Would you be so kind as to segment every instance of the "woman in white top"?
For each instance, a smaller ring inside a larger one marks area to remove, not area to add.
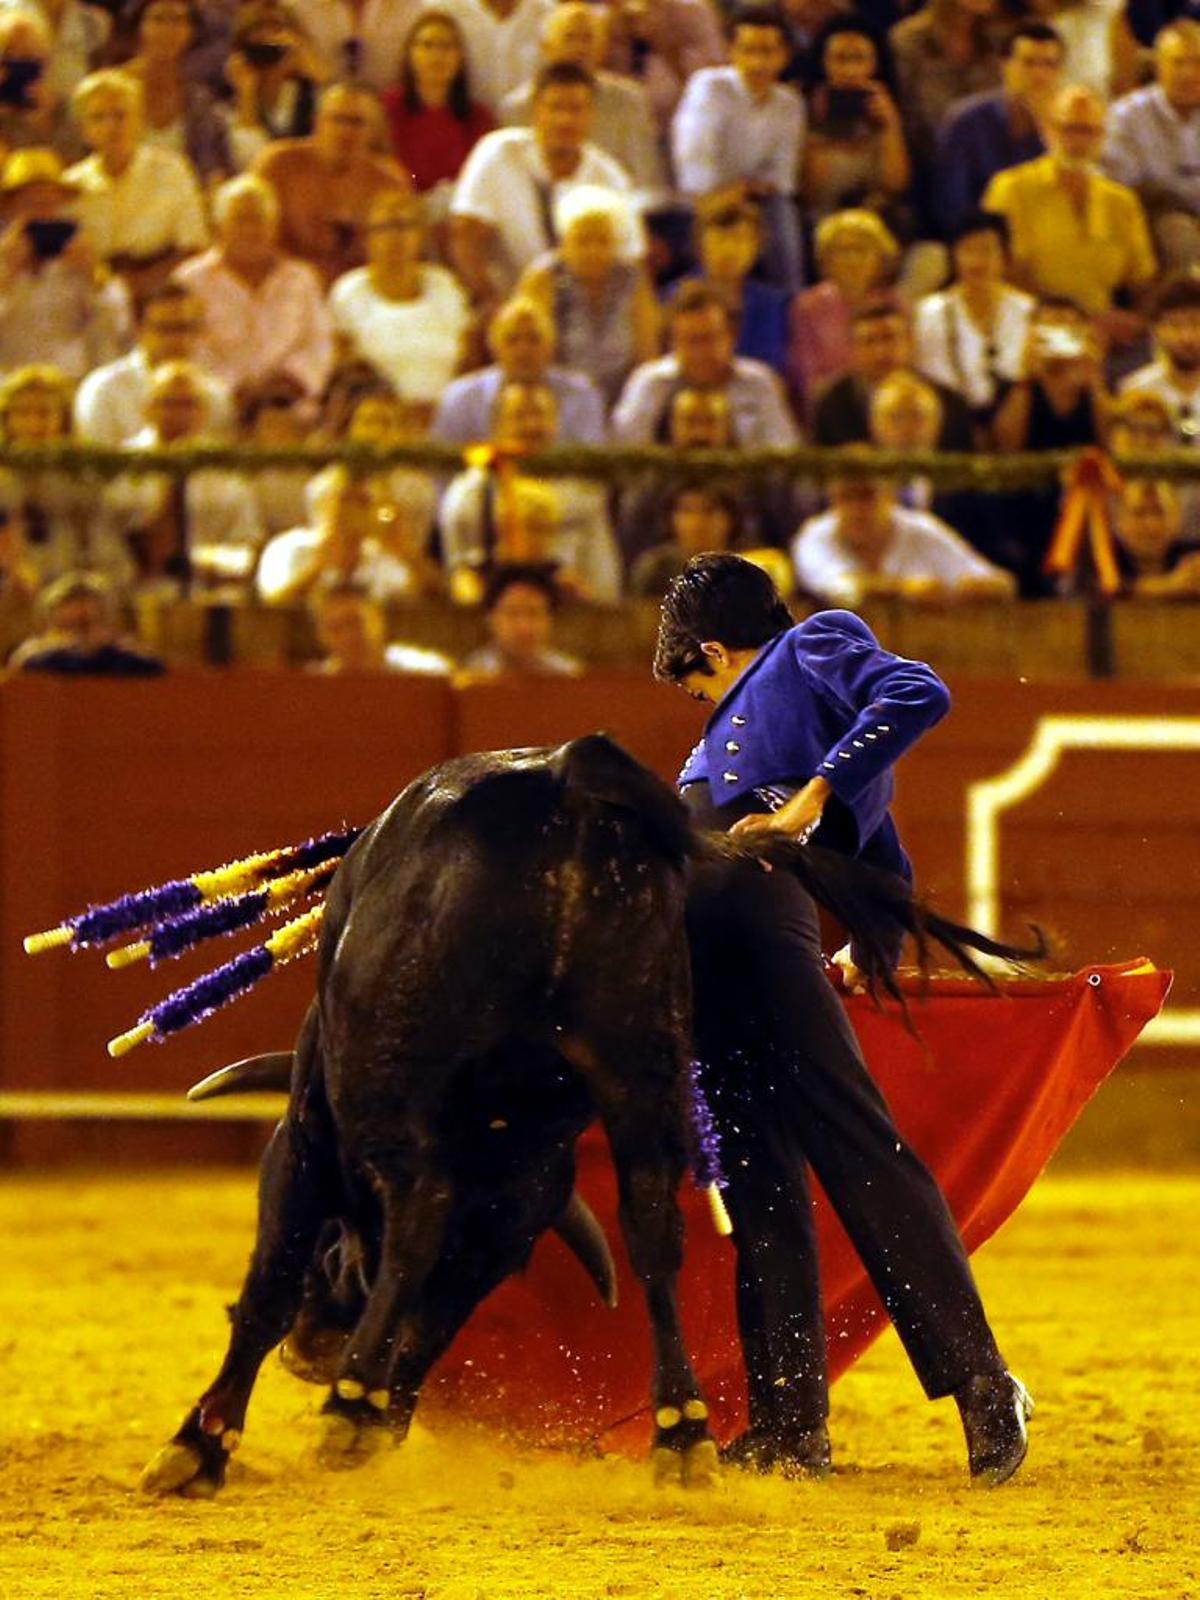
[[[416,407],[427,422],[439,397],[461,365],[470,316],[469,302],[451,272],[422,260],[426,230],[419,195],[389,192],[379,196],[370,210],[366,226],[367,266],[345,273],[331,288],[329,302],[336,327],[354,354],[369,362],[395,390]]]
[[[1022,376],[1022,358],[1035,299],[1006,283],[1008,260],[1008,229],[1003,217],[981,211],[960,224],[951,243],[956,280],[949,288],[921,299],[914,310],[916,365],[925,376],[960,394],[981,422],[988,422],[1008,386]]]

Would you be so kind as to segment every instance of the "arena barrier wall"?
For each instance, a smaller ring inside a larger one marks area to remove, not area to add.
[[[230,954],[229,945],[208,945],[177,963],[109,972],[99,953],[23,955],[21,938],[101,899],[374,815],[414,774],[457,751],[550,742],[602,727],[664,776],[672,777],[703,722],[701,709],[637,671],[610,670],[580,679],[452,690],[445,682],[418,678],[331,679],[250,671],[181,674],[150,684],[17,679],[0,685],[0,1091],[177,1093],[218,1064],[290,1043],[312,988],[312,963],[302,962],[269,979],[247,999],[162,1047],[147,1046],[114,1063],[104,1047],[151,1003]],[[967,909],[964,821],[968,786],[1013,767],[1045,715],[1117,718],[1132,742],[1129,748],[1069,750],[1046,780],[998,821],[999,927],[1012,935],[1035,919],[1058,941],[1063,967],[1146,955],[1179,973],[1167,1016],[1200,1007],[1200,749],[1142,749],[1136,741],[1168,717],[1200,729],[1200,686],[964,680],[956,684],[954,713],[905,759],[898,798],[900,820],[923,887],[952,915]],[[83,1153],[100,1159],[251,1154],[263,1139],[258,1126],[157,1126],[120,1122],[0,1122],[0,1159],[35,1160]],[[1139,1058],[1161,1065],[1198,1061],[1195,1044],[1142,1046]]]

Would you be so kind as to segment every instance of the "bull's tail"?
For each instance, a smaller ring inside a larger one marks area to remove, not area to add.
[[[915,895],[910,884],[897,875],[836,852],[769,835],[765,841],[747,841],[744,851],[794,874],[818,903],[848,930],[857,962],[873,994],[882,990],[904,1003],[893,972],[894,953],[905,933],[913,938],[920,970],[928,971],[936,946],[949,955],[963,970],[994,990],[993,976],[976,958],[980,954],[1020,965],[1043,960],[1049,951],[1043,934],[1034,926],[1035,943],[1024,947],[1001,942],[975,929],[941,916]]]
[[[187,1100],[195,1102],[235,1093],[252,1092],[274,1092],[285,1093],[289,1090],[294,1057],[290,1050],[256,1055],[226,1066],[212,1073],[187,1090]]]

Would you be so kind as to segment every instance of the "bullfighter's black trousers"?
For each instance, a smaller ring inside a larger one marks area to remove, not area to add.
[[[894,1323],[920,1381],[931,1398],[948,1394],[976,1374],[1004,1371],[957,1228],[936,1182],[896,1129],[887,1104],[869,1073],[840,1000],[823,969],[817,911],[807,892],[784,870],[765,871],[756,863],[723,861],[697,868],[686,906],[694,985],[696,1046],[719,1134],[737,1254],[738,1315],[749,1380],[751,1425],[773,1431],[817,1427],[828,1414],[826,1352],[813,1213],[806,1166],[814,1170]]]

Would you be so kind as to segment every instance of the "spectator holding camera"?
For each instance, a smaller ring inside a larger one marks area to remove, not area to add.
[[[790,55],[790,36],[785,15],[776,6],[760,5],[736,9],[729,22],[731,65],[701,69],[689,80],[672,123],[672,146],[678,187],[694,201],[727,190],[730,198],[752,198],[761,204],[768,239],[762,275],[790,291],[798,290],[803,280],[803,251],[795,197],[805,138],[805,107],[793,87],[779,82]]]
[[[402,550],[403,529],[398,527],[394,510],[380,481],[353,478],[344,467],[337,467],[309,525],[292,529],[270,540],[262,552],[257,575],[258,596],[267,604],[286,605],[305,599],[318,583],[336,578],[360,583],[373,598],[383,602],[412,595],[415,578]]]
[[[0,12],[0,157],[15,149],[34,146],[51,148],[66,161],[73,161],[83,153],[83,146],[65,100],[58,93],[51,72],[52,35],[39,10],[18,6]]]
[[[226,111],[233,162],[240,171],[248,168],[272,140],[308,137],[313,132],[318,91],[329,73],[288,7],[279,0],[252,0],[238,10],[231,46],[222,72],[233,99]]]
[[[885,46],[859,17],[835,17],[821,32],[812,49],[817,78],[808,95],[808,128],[804,145],[801,188],[806,212],[816,220],[849,206],[867,208],[891,217],[894,224],[911,182],[912,172],[899,110],[889,85]]]
[[[378,99],[361,85],[335,83],[322,90],[312,136],[272,142],[258,156],[252,169],[274,187],[281,205],[280,243],[285,250],[314,266],[326,286],[365,261],[365,225],[372,205],[382,192],[408,192],[411,179],[393,161],[373,153],[384,129]]]
[[[141,86],[146,142],[185,155],[203,184],[230,175],[234,166],[226,123],[209,88],[184,76],[184,58],[199,29],[199,13],[192,0],[141,0],[133,20],[136,30],[136,53],[121,68]]]
[[[71,103],[92,155],[70,168],[65,176],[80,190],[79,213],[85,235],[99,259],[124,279],[137,306],[155,289],[167,280],[176,265],[209,243],[202,195],[193,169],[184,155],[146,142],[142,88],[138,81],[120,70],[102,70],[82,80]]]
[[[74,381],[128,349],[132,335],[128,295],[121,281],[104,274],[77,223],[67,213],[77,191],[65,178],[60,160],[51,149],[31,148],[11,153],[0,170],[0,349],[0,375],[34,361],[54,365]]]
[[[175,280],[190,290],[203,305],[203,324],[196,352],[197,361],[231,390],[241,407],[262,387],[275,388],[282,380],[293,384],[299,397],[314,401],[324,387],[333,364],[333,328],[320,281],[311,265],[284,255],[278,244],[280,206],[275,190],[261,178],[245,173],[221,185],[212,207],[217,240],[213,248],[179,268]]]

